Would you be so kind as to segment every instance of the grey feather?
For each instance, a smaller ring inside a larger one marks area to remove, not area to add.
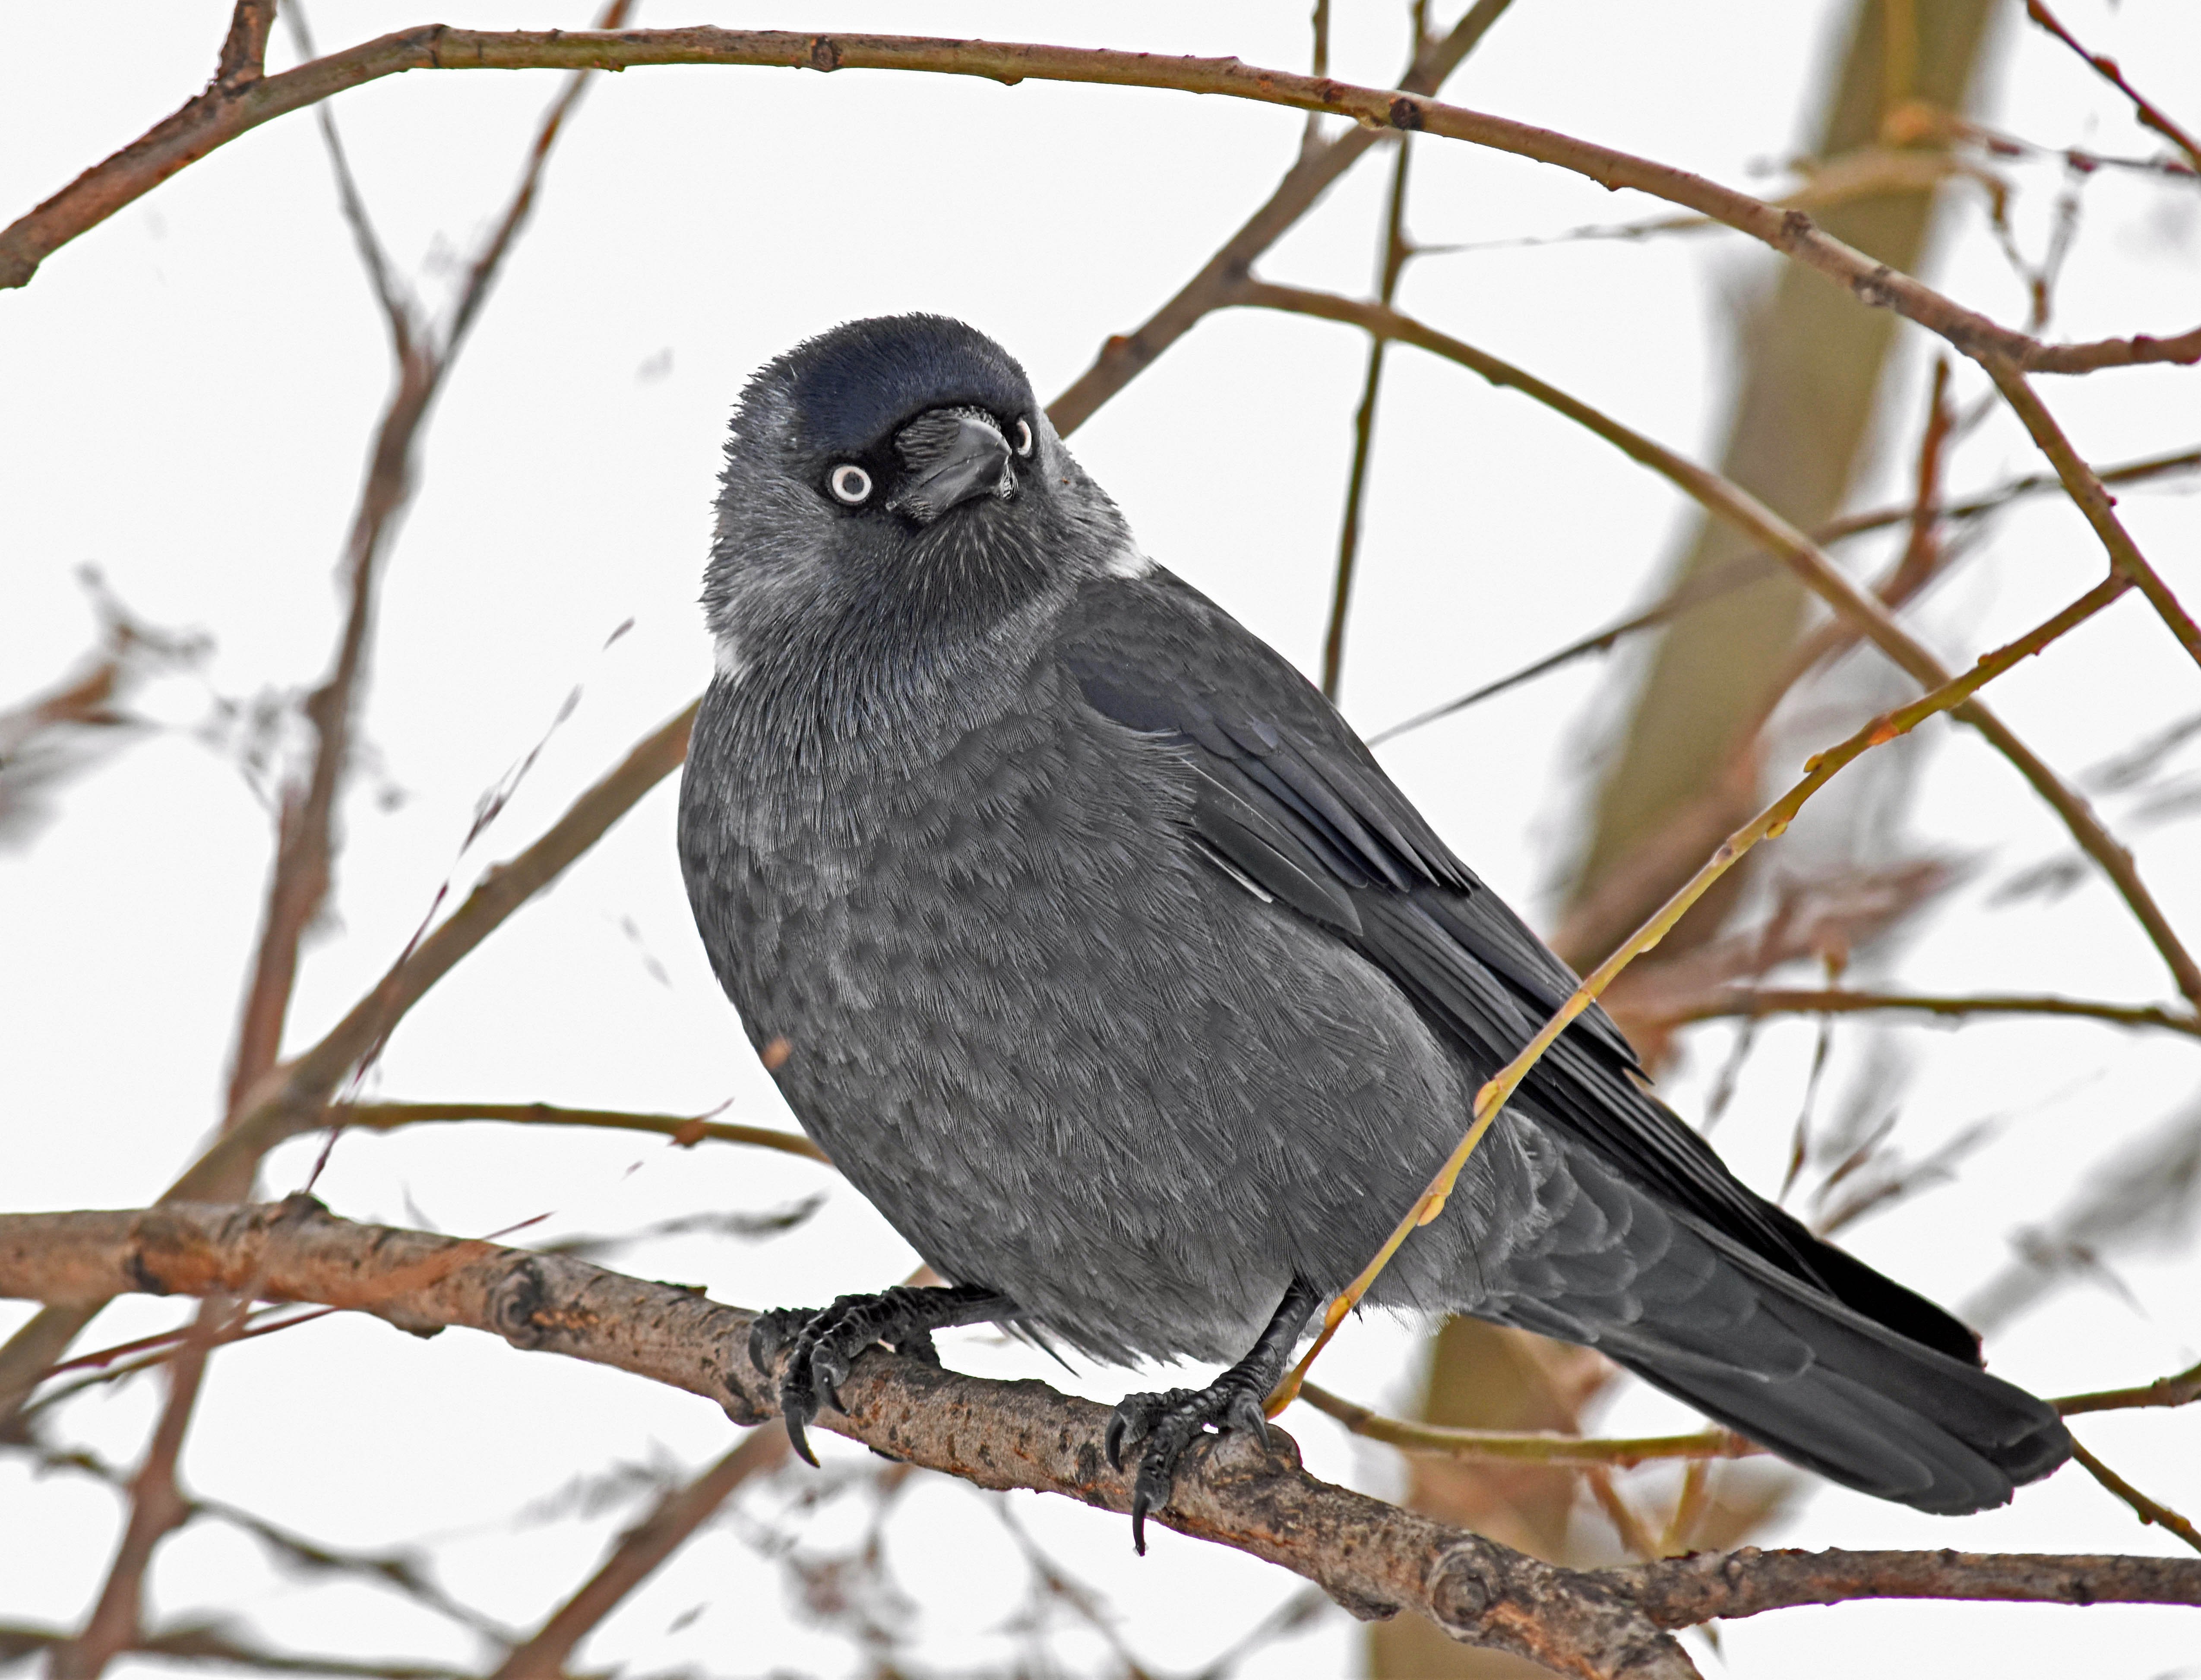
[[[1012,1298],[1029,1328],[1096,1357],[1238,1359],[1294,1280],[1331,1293],[1357,1272],[1465,1128],[1474,1091],[1563,1000],[1576,978],[1442,842],[1319,694],[1227,614],[1162,568],[1124,566],[1130,533],[1116,506],[1072,461],[1007,353],[960,323],[911,316],[841,327],[762,369],[734,421],[704,602],[727,660],[699,715],[681,796],[680,855],[703,943],[753,1042],[790,1047],[775,1074],[796,1117],[883,1213],[943,1277]],[[1372,1295],[1377,1306],[1465,1312],[1594,1346],[1719,1419],[1841,1482],[1933,1511],[1993,1505],[2069,1454],[2053,1411],[1980,1370],[1971,1335],[1941,1311],[1817,1240],[1734,1178],[1700,1139],[1648,1094],[1618,1029],[1593,1008],[1541,1062],[1438,1220],[1407,1242]],[[950,411],[1033,439],[1032,453],[952,508],[895,503],[896,489]],[[826,493],[828,473],[860,464],[880,490],[855,508]]]

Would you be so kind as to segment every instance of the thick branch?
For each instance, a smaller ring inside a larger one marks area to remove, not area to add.
[[[1951,1553],[1734,1552],[1599,1572],[1552,1568],[1459,1530],[1316,1480],[1298,1468],[1293,1455],[1225,1436],[1205,1449],[1159,1521],[1181,1532],[1244,1550],[1309,1577],[1363,1615],[1412,1608],[1467,1642],[1513,1651],[1566,1674],[1640,1677],[1692,1673],[1678,1649],[1651,1632],[1781,1607],[1864,1597],[2201,1604],[2201,1560],[2149,1558],[1994,1556]],[[768,1418],[774,1381],[746,1360],[749,1313],[669,1285],[647,1283],[569,1259],[337,1219],[308,1197],[247,1208],[177,1205],[142,1211],[0,1215],[0,1296],[70,1300],[123,1293],[232,1293],[365,1310],[417,1332],[455,1326],[496,1333],[523,1350],[554,1352],[626,1371],[708,1398],[744,1424]],[[1106,1409],[1032,1382],[1001,1383],[973,1378],[872,1350],[842,1387],[848,1413],[825,1413],[821,1424],[895,1457],[987,1486],[1054,1491],[1111,1511],[1128,1508],[1128,1489],[1099,1448]]]
[[[2024,372],[2084,373],[2116,366],[2201,361],[2201,326],[2168,339],[2145,335],[2052,347],[2002,326],[1823,233],[1804,211],[1782,209],[1679,169],[1545,129],[1410,94],[1247,65],[1234,58],[1176,57],[1105,50],[913,37],[727,30],[707,26],[613,32],[490,32],[425,24],[345,50],[227,95],[210,90],[0,232],[0,287],[26,285],[44,256],[187,165],[258,125],[373,80],[416,69],[613,69],[677,64],[756,65],[829,71],[863,68],[966,75],[1011,85],[1027,79],[1175,89],[1344,116],[1378,129],[1430,132],[1558,167],[1612,189],[1634,189],[1706,214],[1825,274],[1869,305],[1892,308],[1975,355],[1999,355]]]
[[[774,1377],[748,1363],[748,1313],[669,1285],[643,1282],[569,1259],[336,1219],[306,1196],[245,1208],[178,1204],[140,1212],[0,1215],[0,1295],[67,1301],[134,1291],[167,1294],[252,1292],[261,1299],[314,1301],[370,1312],[417,1333],[451,1325],[491,1331],[524,1349],[556,1352],[636,1373],[711,1400],[740,1423],[759,1424],[776,1416]],[[1588,1677],[1687,1677],[1696,1671],[1676,1647],[1592,1577],[1552,1568],[1464,1531],[1307,1477],[1291,1454],[1227,1436],[1204,1454],[1158,1521],[1294,1569],[1364,1616],[1414,1610],[1465,1642],[1508,1650],[1564,1673]],[[1106,1409],[1032,1382],[989,1383],[872,1351],[841,1389],[848,1413],[825,1413],[820,1424],[892,1456],[990,1487],[1056,1492],[1108,1510],[1128,1510],[1129,1488],[1100,1449]]]

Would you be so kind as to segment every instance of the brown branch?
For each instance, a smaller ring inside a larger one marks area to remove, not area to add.
[[[2104,1411],[2151,1407],[2180,1407],[2201,1400],[2201,1364],[2185,1372],[2139,1387],[2094,1392],[2066,1397],[2054,1402],[2061,1413],[2067,1416]]]
[[[1493,384],[1517,391],[1590,430],[1775,553],[1833,609],[1927,689],[1940,688],[1951,679],[1946,667],[1875,600],[1853,584],[1818,546],[1742,488],[1517,367],[1385,306],[1297,288],[1248,280],[1235,294],[1240,303],[1341,321],[1400,339],[1461,365]],[[2139,874],[2130,855],[2101,824],[2088,805],[1981,702],[1971,699],[1952,714],[1976,730],[2010,761],[2060,817],[2081,848],[2108,876],[2162,956],[2184,996],[2201,1007],[2201,971]]]
[[[2072,1443],[2074,1458],[2108,1491],[2131,1507],[2144,1524],[2160,1526],[2198,1552],[2201,1552],[2201,1533],[2190,1520],[2134,1487],[2075,1438]]]
[[[1011,85],[1027,79],[1159,88],[1224,97],[1347,117],[1379,130],[1429,132],[1549,164],[1615,189],[1631,188],[1705,214],[1828,277],[1869,306],[1891,308],[1974,355],[1999,355],[2024,372],[2084,373],[2112,367],[2201,361],[2201,325],[2169,338],[2146,335],[2052,346],[2004,326],[1825,234],[1805,212],[1781,208],[1682,170],[1545,129],[1400,91],[1365,87],[1222,60],[1020,44],[880,35],[727,30],[707,26],[605,32],[473,31],[428,24],[383,37],[254,83],[233,97],[203,94],[0,232],[0,288],[26,284],[45,256],[198,158],[262,123],[373,80],[416,69],[626,68],[664,65],[751,65],[827,71],[862,68],[971,76]],[[1072,402],[1065,392],[1067,432],[1096,404]],[[1228,246],[1210,266],[1243,267]],[[1142,364],[1153,352],[1130,351]]]
[[[1649,1462],[1677,1459],[1698,1460],[1758,1456],[1765,1450],[1733,1430],[1716,1429],[1677,1436],[1633,1437],[1582,1437],[1547,1432],[1459,1428],[1391,1418],[1335,1395],[1310,1382],[1301,1384],[1299,1397],[1344,1426],[1349,1432],[1409,1451],[1466,1461],[1628,1469]]]
[[[1627,1019],[1654,1030],[1713,1019],[1757,1019],[1783,1013],[1833,1014],[1882,1012],[1916,1012],[1952,1018],[1986,1015],[2060,1016],[2097,1019],[2127,1026],[2157,1027],[2201,1038],[2201,1016],[2156,1006],[2117,1004],[2051,996],[2005,995],[1939,996],[1830,988],[1811,989],[1720,985],[1691,996],[1641,999],[1624,1006]]]
[[[1351,167],[1388,135],[1378,127],[1356,125],[1335,138],[1307,147],[1268,199],[1161,308],[1133,332],[1109,338],[1091,367],[1048,406],[1049,419],[1059,434],[1067,437],[1210,312],[1223,306],[1228,293],[1249,272],[1252,264],[1306,214]],[[1449,77],[1511,3],[1511,0],[1477,0],[1441,41],[1423,47],[1399,85],[1403,91],[1432,94]],[[1315,79],[1328,80],[1325,32],[1318,34],[1324,56],[1314,70]],[[1319,113],[1309,112],[1309,139]]]
[[[379,1044],[428,990],[509,917],[578,860],[629,809],[683,762],[696,705],[693,704],[638,743],[621,763],[584,793],[538,840],[509,861],[492,867],[455,913],[402,954],[374,989],[314,1046],[272,1072],[236,1125],[171,1186],[163,1201],[206,1200],[268,1148],[316,1123],[330,1097],[359,1060]],[[103,1304],[102,1299],[50,1305],[0,1348],[0,1415],[13,1410]]]
[[[776,1378],[748,1362],[748,1313],[669,1285],[648,1283],[566,1258],[338,1220],[306,1196],[253,1207],[173,1205],[140,1212],[0,1215],[0,1295],[79,1300],[125,1292],[226,1293],[248,1288],[263,1300],[309,1301],[371,1312],[418,1333],[449,1325],[489,1330],[525,1349],[556,1352],[631,1372],[707,1398],[741,1423],[763,1423],[776,1416]],[[1159,1522],[1294,1569],[1364,1615],[1415,1610],[1468,1642],[1494,1646],[1575,1676],[1687,1677],[1695,1671],[1672,1642],[1615,1603],[1594,1577],[1554,1569],[1470,1534],[1306,1476],[1291,1451],[1226,1436],[1202,1452]],[[1129,1485],[1100,1449],[1106,1409],[1030,1382],[996,1383],[879,1352],[866,1354],[841,1391],[848,1413],[825,1412],[819,1424],[895,1457],[989,1488],[1037,1488],[1117,1512],[1129,1509]]]
[[[1982,355],[1981,361],[2056,470],[2063,485],[2097,534],[2116,570],[2140,590],[2192,660],[2201,665],[2201,630],[2143,555],[2114,512],[2114,498],[2078,454],[2018,368],[2004,357]]]
[[[1633,1437],[1592,1437],[1541,1431],[1505,1430],[1455,1427],[1392,1418],[1327,1391],[1310,1382],[1301,1384],[1298,1396],[1354,1434],[1414,1453],[1465,1461],[1627,1470],[1648,1462],[1676,1460],[1700,1462],[1764,1455],[1765,1449],[1734,1430],[1717,1428],[1677,1436]],[[2114,1410],[2180,1407],[2201,1399],[2201,1365],[2192,1370],[2139,1387],[2066,1396],[2049,1401],[2063,1416]]]
[[[666,1495],[643,1521],[626,1532],[605,1564],[525,1642],[514,1648],[490,1680],[560,1680],[565,1663],[580,1641],[701,1526],[743,1482],[778,1467],[792,1455],[785,1431],[767,1426],[754,1430],[696,1478]]]
[[[2040,0],[2027,0],[2028,18],[2062,42],[2133,103],[2139,122],[2170,140],[2183,153],[2192,167],[2201,172],[2201,144],[2127,82],[2116,61],[2106,56],[2092,54],[2079,42]]]
[[[1377,335],[1370,338],[1363,389],[1354,422],[1354,443],[1340,536],[1331,606],[1324,642],[1321,685],[1324,695],[1334,703],[1338,700],[1347,620],[1358,560],[1366,489],[1371,464],[1376,412],[1381,389],[1388,340]],[[1410,137],[1402,136],[1398,142],[1386,215],[1385,241],[1378,282],[1378,301],[1391,305],[1412,250],[1406,237],[1404,219],[1411,150]]]
[[[302,942],[326,902],[335,868],[337,809],[351,755],[352,731],[373,622],[379,567],[417,482],[414,460],[421,429],[467,334],[529,213],[553,144],[589,79],[584,72],[572,75],[540,126],[519,185],[496,229],[473,261],[446,328],[438,335],[410,320],[389,285],[389,266],[374,239],[326,109],[321,113],[351,221],[390,322],[397,382],[379,426],[346,551],[347,611],[331,674],[303,702],[316,743],[308,776],[281,793],[278,837],[253,974],[242,1005],[224,1121],[225,1130],[237,1126],[252,1093],[274,1068],[296,982]],[[170,1360],[167,1403],[131,1491],[131,1513],[97,1601],[80,1637],[56,1654],[52,1669],[60,1680],[89,1680],[140,1637],[143,1584],[155,1550],[189,1515],[174,1477],[224,1305],[202,1305],[192,1337]],[[260,81],[273,0],[238,0],[215,90],[226,97]],[[212,1188],[221,1201],[246,1197],[261,1151],[234,1158],[228,1181]],[[631,0],[610,0],[599,24],[613,28],[625,21]]]
[[[1784,1607],[1866,1597],[2201,1604],[2201,1561],[2158,1558],[1981,1556],[1950,1553],[1760,1553],[1752,1548],[1621,1570],[1576,1571],[1545,1565],[1471,1534],[1307,1477],[1282,1436],[1271,1449],[1234,1436],[1200,1447],[1160,1521],[1180,1532],[1233,1547],[1302,1573],[1364,1616],[1414,1609],[1464,1642],[1509,1650],[1565,1673],[1644,1679],[1693,1672],[1676,1648],[1650,1632]],[[452,1325],[496,1333],[522,1350],[554,1352],[631,1372],[708,1399],[741,1422],[765,1422],[773,1412],[774,1377],[747,1361],[748,1312],[561,1257],[343,1221],[302,1195],[276,1205],[247,1207],[174,1205],[142,1211],[0,1215],[0,1295],[57,1300],[126,1293],[235,1293],[366,1310],[417,1332]],[[842,1387],[848,1413],[825,1412],[820,1424],[901,1460],[991,1487],[1054,1491],[1111,1511],[1128,1508],[1128,1488],[1099,1449],[1106,1409],[1032,1382],[1000,1383],[970,1377],[873,1349]]]
[[[544,1103],[377,1102],[333,1105],[300,1123],[300,1132],[329,1125],[384,1131],[426,1122],[478,1121],[617,1130],[661,1135],[686,1148],[707,1140],[759,1147],[831,1165],[823,1150],[807,1137],[783,1131],[713,1120],[704,1117],[563,1107]]]
[[[1746,1546],[1731,1553],[1700,1554],[1599,1573],[1660,1626],[1676,1629],[1790,1607],[1888,1598],[2090,1605],[2113,1602],[2201,1603],[2201,1564],[2183,1559],[2107,1555],[1980,1554],[1950,1551],[1766,1551]]]

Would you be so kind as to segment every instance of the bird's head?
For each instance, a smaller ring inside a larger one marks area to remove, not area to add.
[[[1124,561],[1130,536],[1113,505],[1070,459],[1016,361],[982,332],[947,317],[913,314],[853,321],[807,341],[760,368],[743,391],[728,443],[704,602],[725,671],[783,657],[815,661],[825,648],[839,655],[920,655],[1003,626],[1036,603]]]

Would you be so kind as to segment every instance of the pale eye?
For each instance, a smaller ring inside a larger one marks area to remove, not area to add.
[[[834,468],[829,477],[829,487],[836,499],[848,505],[859,505],[869,499],[873,489],[872,478],[863,468],[854,464],[842,464]]]
[[[1014,449],[1018,457],[1028,457],[1032,454],[1035,441],[1033,432],[1027,420],[1020,419],[1017,422],[1018,434]]]

